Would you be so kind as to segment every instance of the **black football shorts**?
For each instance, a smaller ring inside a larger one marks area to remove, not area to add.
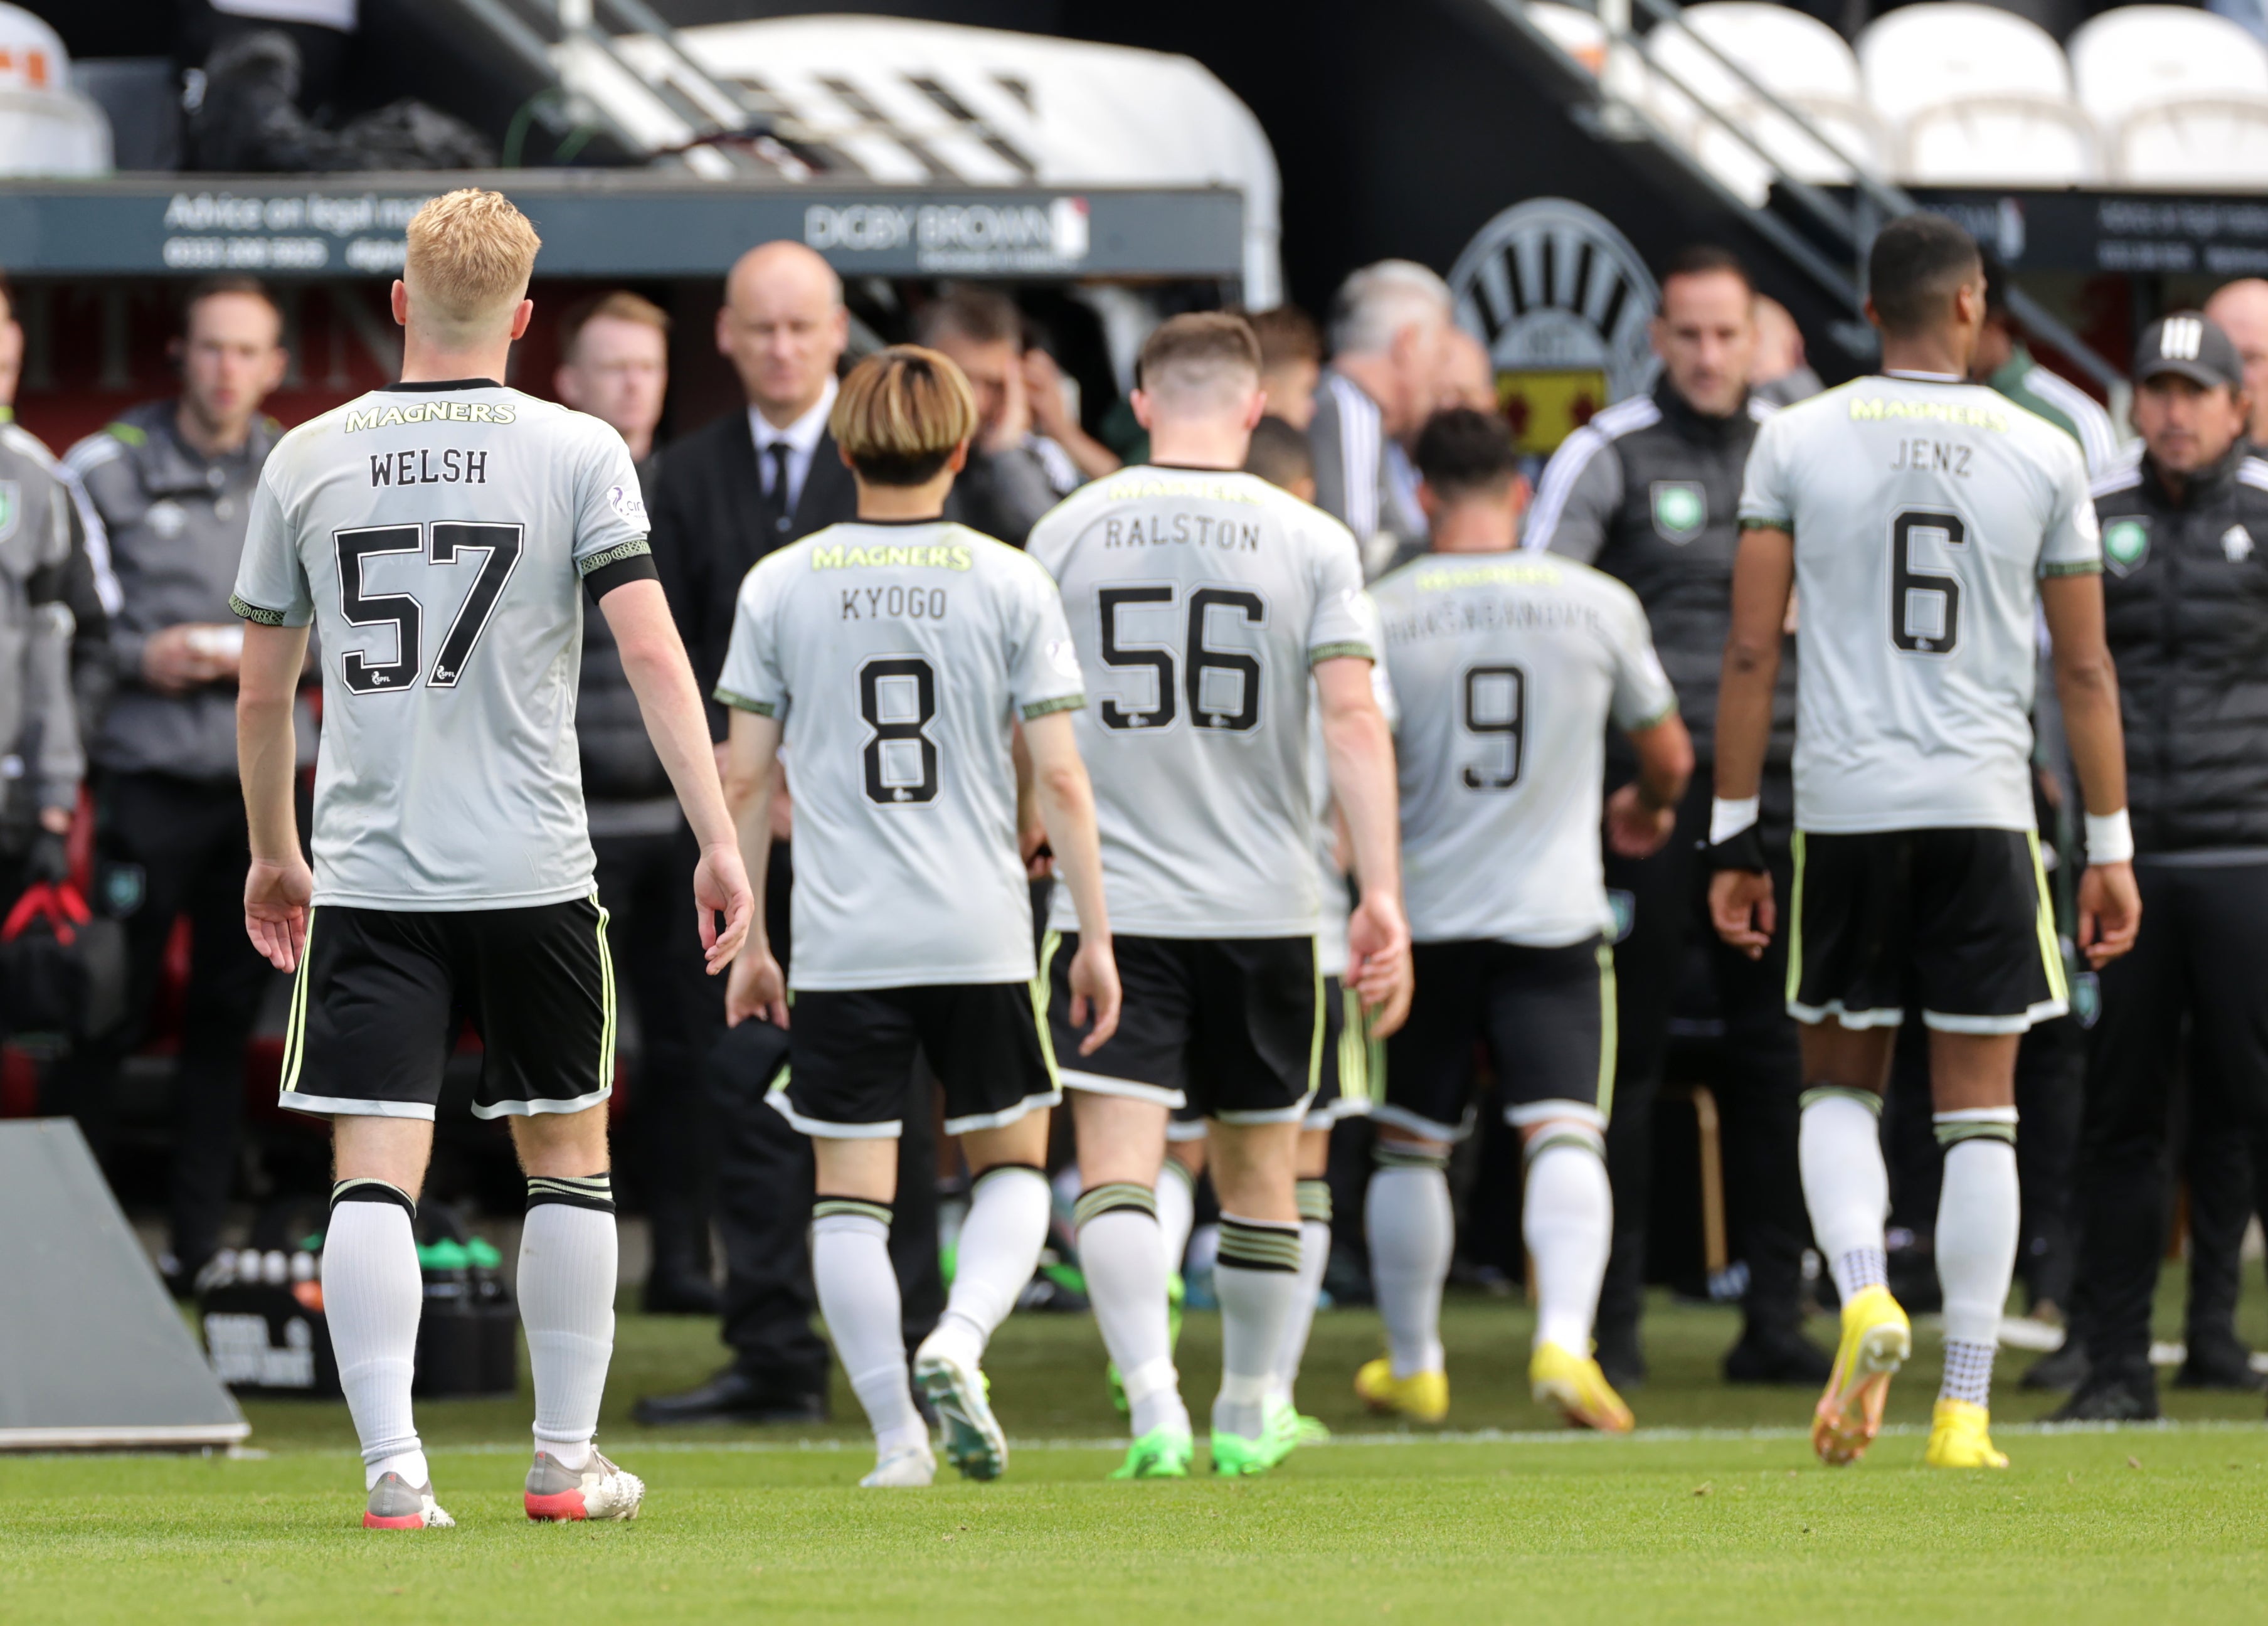
[[[792,999],[788,1066],[771,1085],[767,1099],[799,1131],[820,1138],[880,1138],[898,1137],[917,1051],[924,1056],[945,1091],[945,1132],[954,1135],[1005,1126],[1059,1100],[1046,1033],[1039,1017],[1037,983],[948,985],[854,990],[797,990]]]

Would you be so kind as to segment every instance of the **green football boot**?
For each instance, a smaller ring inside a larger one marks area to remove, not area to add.
[[[1123,1463],[1108,1476],[1113,1480],[1187,1478],[1194,1456],[1194,1441],[1189,1431],[1160,1427],[1132,1441]]]
[[[1280,1448],[1273,1429],[1256,1440],[1216,1430],[1211,1435],[1211,1471],[1216,1476],[1229,1477],[1258,1475],[1268,1471],[1288,1454],[1288,1447]]]

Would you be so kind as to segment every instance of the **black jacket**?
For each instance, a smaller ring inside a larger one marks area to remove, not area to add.
[[[1778,409],[1754,396],[1728,418],[1712,418],[1695,412],[1665,379],[1650,396],[1631,398],[1602,411],[1565,441],[1545,467],[1523,542],[1585,562],[1629,585],[1646,609],[1654,643],[1701,759],[1712,758],[1719,681],[1731,621],[1732,576],[1740,536],[1737,511],[1748,458],[1762,421]],[[1795,656],[1792,644],[1782,651],[1769,761],[1782,769],[1793,760]]]
[[[610,623],[598,606],[585,607],[577,714],[577,732],[585,803],[635,802],[673,796],[673,787],[648,735],[635,694],[630,688]],[[654,490],[660,460],[657,452],[637,466],[641,493]]]
[[[856,518],[856,487],[828,433],[819,441],[793,511],[784,517],[763,492],[747,414],[737,410],[673,444],[646,499],[652,524],[650,542],[659,576],[710,712],[713,738],[725,738],[725,710],[711,697],[725,663],[740,581],[762,555],[827,526]]]
[[[2224,460],[2185,482],[2180,500],[2171,498],[2147,457],[2095,482],[2095,504],[2104,533],[2104,591],[2109,644],[2117,669],[2128,768],[2129,800],[2138,854],[2268,848],[2268,461],[2242,442]]]

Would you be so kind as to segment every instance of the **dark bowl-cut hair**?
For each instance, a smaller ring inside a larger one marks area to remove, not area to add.
[[[1311,449],[1306,435],[1279,416],[1263,416],[1253,430],[1243,468],[1280,488],[1289,489],[1296,481],[1314,479],[1314,467]]]
[[[1519,454],[1507,424],[1500,418],[1468,408],[1454,408],[1435,413],[1422,428],[1415,450],[1415,461],[1425,482],[1444,498],[1501,489],[1519,473]]]
[[[1941,319],[1955,290],[1980,274],[1984,260],[1977,244],[1969,232],[1944,216],[1918,211],[1886,224],[1875,239],[1868,258],[1868,291],[1879,324],[1888,335],[1904,337],[1925,331]]]

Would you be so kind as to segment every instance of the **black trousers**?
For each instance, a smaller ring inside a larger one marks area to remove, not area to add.
[[[707,1279],[715,1161],[697,1037],[706,1006],[720,997],[722,979],[706,975],[692,907],[690,882],[698,851],[688,831],[660,835],[593,836],[600,901],[610,915],[609,940],[638,1019],[638,1065],[630,1083],[625,1157],[652,1225],[653,1266],[658,1277]]]
[[[249,858],[247,818],[237,783],[198,783],[153,773],[111,776],[98,786],[96,905],[124,917],[129,952],[129,1021],[120,1032],[72,1056],[49,1076],[55,1099],[42,1107],[72,1115],[99,1158],[109,1150],[114,1129],[117,1078],[124,1059],[147,1038],[167,943],[178,916],[190,922],[191,956],[173,1076],[170,1206],[172,1249],[184,1271],[193,1273],[215,1250],[236,1169],[248,1042],[275,971],[252,947],[243,927],[243,891]]]
[[[1615,1206],[1614,1240],[1598,1313],[1602,1327],[1632,1327],[1639,1315],[1645,1277],[1653,1108],[1662,1078],[1672,1009],[1690,956],[1699,953],[1713,987],[1723,1034],[1711,1085],[1720,1109],[1730,1244],[1749,1271],[1742,1307],[1752,1328],[1792,1328],[1800,1321],[1801,1257],[1810,1233],[1800,1190],[1796,1138],[1802,1080],[1797,1026],[1786,1012],[1786,925],[1758,962],[1724,945],[1707,920],[1706,896],[1710,876],[1697,848],[1706,839],[1712,791],[1710,765],[1698,764],[1670,841],[1651,858],[1633,861],[1606,853],[1606,885],[1629,895],[1631,928],[1615,947],[1618,1013],[1617,1068],[1608,1138],[1608,1160]],[[1793,791],[1785,776],[1767,776],[1764,823],[1783,922],[1793,884],[1788,849]]]
[[[816,1186],[811,1143],[764,1100],[765,1090],[787,1058],[787,1034],[759,1020],[723,1027],[721,977],[703,1012],[705,1026],[701,1031],[718,1159],[717,1221],[726,1259],[722,1334],[741,1368],[767,1386],[789,1394],[825,1394],[829,1352],[812,1324],[816,1304],[807,1236]],[[909,1351],[934,1328],[945,1304],[939,1254],[935,1086],[923,1068],[909,1078],[889,1248],[901,1288],[905,1342]],[[771,940],[785,964],[791,858],[785,849],[776,849],[769,869],[766,908]]]
[[[2080,1237],[2078,1292],[2089,1353],[2097,1365],[2146,1369],[2152,1299],[2166,1238],[2169,1125],[2176,1078],[2185,1059],[2193,1103],[2192,1129],[2235,1137],[2257,1134],[2268,1117],[2268,865],[2209,868],[2169,867],[2144,861],[2136,866],[2145,914],[2135,949],[2101,973],[2102,1014],[2091,1036],[2076,1197]]]

